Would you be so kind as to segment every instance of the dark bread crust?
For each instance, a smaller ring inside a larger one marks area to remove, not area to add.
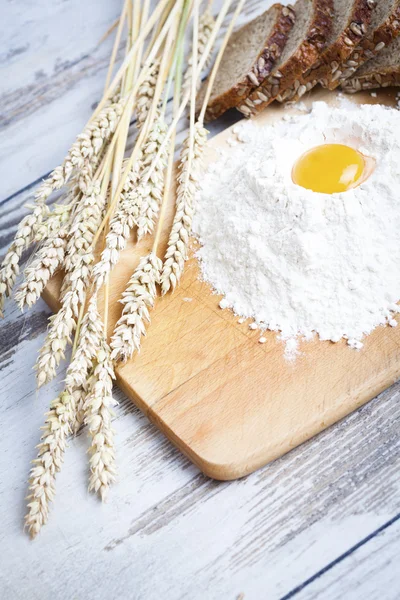
[[[375,72],[367,73],[359,77],[349,78],[342,84],[341,89],[347,93],[356,93],[357,91],[366,90],[389,87],[392,86],[400,86],[400,65],[395,67],[383,67]]]
[[[374,31],[372,36],[366,36],[355,49],[348,59],[340,68],[342,72],[341,76],[327,86],[330,89],[335,89],[338,85],[345,86],[345,81],[355,73],[358,68],[368,60],[375,57],[382,49],[390,44],[400,33],[400,0],[397,0],[391,13],[387,19]]]
[[[341,64],[349,58],[365,35],[372,16],[372,11],[374,6],[371,0],[354,0],[352,10],[346,27],[337,38],[334,43],[324,50],[319,58],[309,70],[304,73],[300,80],[300,85],[297,89],[292,88],[287,90],[286,92],[279,100],[288,100],[295,102],[319,83],[325,87],[329,87],[333,84],[334,89],[342,72],[339,69]]]
[[[303,73],[309,69],[318,59],[326,44],[326,40],[331,31],[333,14],[333,0],[310,0],[314,6],[312,19],[303,41],[285,63],[271,73],[256,90],[252,92],[246,100],[237,108],[247,117],[256,114],[262,110],[285,92],[288,88],[300,86],[300,79]]]
[[[262,50],[254,59],[253,67],[249,73],[237,81],[235,85],[209,102],[205,115],[205,120],[208,121],[215,119],[229,109],[235,107],[243,101],[253,89],[257,87],[272,70],[276,62],[281,55],[284,48],[290,32],[294,24],[294,12],[290,6],[285,7],[279,4],[274,4],[267,12],[274,10],[276,13],[276,20],[265,42]],[[197,98],[196,105],[196,113],[200,112],[202,103],[208,83],[208,78],[202,85]],[[252,23],[243,26],[249,28]],[[229,52],[229,43],[226,51]]]

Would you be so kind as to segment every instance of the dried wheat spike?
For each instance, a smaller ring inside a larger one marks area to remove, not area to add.
[[[208,133],[201,123],[196,123],[194,129],[193,146],[191,166],[188,173],[188,159],[190,151],[190,133],[182,147],[180,166],[179,183],[177,191],[176,210],[168,244],[161,276],[161,286],[163,294],[176,287],[181,277],[184,267],[184,263],[188,257],[188,247],[194,211],[194,199],[198,184],[199,173],[201,169],[203,153]]]
[[[146,119],[152,104],[155,89],[159,72],[160,65],[160,61],[158,58],[153,64],[146,77],[139,89],[136,105],[137,121],[137,125],[138,129],[141,129]]]
[[[43,244],[38,250],[29,265],[24,272],[24,280],[15,295],[15,300],[22,311],[26,304],[29,307],[36,303],[48,282],[58,269],[63,266],[67,244],[68,231],[71,208],[69,205],[58,218],[58,228],[55,219],[48,230],[48,235]]]
[[[83,167],[87,159],[91,159],[99,154],[104,144],[115,130],[123,111],[123,107],[121,103],[117,103],[104,108],[93,122],[89,124],[85,130],[78,136],[61,165],[57,167],[41,185],[35,194],[36,202],[44,203],[53,191],[60,189],[68,182],[75,169],[79,169]]]
[[[49,503],[53,501],[55,493],[55,483],[56,473],[60,471],[66,446],[66,440],[71,428],[71,423],[75,410],[74,397],[64,392],[50,404],[50,410],[46,415],[46,419],[38,449],[38,456],[33,462],[33,466],[30,472],[28,503],[28,512],[25,518],[25,524],[32,538],[38,534],[41,528],[48,521]]]
[[[155,223],[157,219],[164,189],[164,170],[167,162],[168,154],[168,144],[164,149],[150,178],[147,181],[147,173],[164,140],[167,129],[164,119],[161,117],[156,120],[148,137],[144,148],[143,167],[143,172],[138,184],[137,193],[141,199],[139,203],[140,208],[138,222],[138,241],[146,235],[153,232]]]
[[[3,310],[5,298],[10,296],[17,276],[19,272],[19,263],[23,253],[35,239],[36,232],[48,211],[47,207],[41,203],[34,207],[31,213],[22,219],[19,225],[14,239],[3,260],[0,270],[0,317],[3,317]]]
[[[84,404],[85,423],[88,427],[91,444],[89,451],[91,457],[89,462],[90,468],[89,490],[99,494],[102,500],[106,499],[111,484],[116,480],[114,437],[114,431],[111,425],[113,413],[112,408],[116,403],[113,398],[112,393],[113,381],[115,377],[110,354],[110,349],[104,337],[96,356],[96,365],[88,383],[89,392]]]
[[[77,387],[81,387],[85,386],[88,376],[92,369],[94,360],[100,348],[103,335],[103,324],[97,308],[97,297],[95,293],[90,300],[84,318],[83,318],[76,350],[72,360],[68,368],[66,376],[66,390],[73,390]]]
[[[136,191],[138,179],[142,168],[142,153],[140,153],[139,158],[133,166],[125,182],[124,187],[115,212],[110,222],[109,229],[106,238],[105,247],[99,260],[94,267],[93,271],[95,287],[98,289],[103,285],[108,275],[114,266],[118,262],[120,252],[125,248],[132,229],[137,221],[139,213],[138,196]]]
[[[112,359],[118,361],[125,361],[131,357],[135,351],[139,351],[142,337],[146,332],[146,322],[150,322],[149,310],[154,306],[154,302],[156,295],[156,285],[159,281],[160,274],[162,266],[162,261],[153,253],[142,258],[138,266],[135,270],[128,283],[126,290],[123,292],[121,302],[124,306],[121,316],[116,325],[111,341]]]
[[[71,227],[64,264],[66,272],[61,291],[61,307],[57,314],[51,317],[45,342],[40,352],[36,365],[38,388],[47,383],[55,376],[57,367],[63,358],[66,347],[75,329],[80,305],[84,302],[86,293],[91,280],[91,271],[94,260],[93,240],[101,221],[105,205],[105,199],[100,193],[100,187],[98,182],[94,182],[86,191],[91,194],[82,199],[77,210]]]

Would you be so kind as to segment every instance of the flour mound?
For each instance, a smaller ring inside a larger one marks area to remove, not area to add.
[[[198,252],[203,276],[225,300],[225,305],[242,317],[252,317],[260,328],[279,332],[282,339],[290,341],[288,349],[295,348],[299,337],[311,338],[315,332],[320,339],[336,342],[345,337],[353,348],[362,348],[361,339],[379,325],[396,325],[393,315],[399,311],[400,283],[400,111],[377,105],[356,106],[348,102],[335,109],[317,101],[308,114],[288,117],[271,126],[257,127],[249,121],[234,128],[239,143],[210,167],[203,179],[198,197],[194,228],[202,246]],[[343,193],[329,195],[312,192],[294,184],[291,178],[292,165],[307,149],[326,143],[346,144],[377,160],[375,170],[366,181],[356,188]]]

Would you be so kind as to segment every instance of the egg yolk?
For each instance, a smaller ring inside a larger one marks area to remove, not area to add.
[[[296,184],[312,191],[322,193],[329,194],[347,191],[355,186],[363,174],[365,166],[365,162],[362,154],[356,150],[348,146],[340,144],[325,144],[311,149],[302,155],[296,162],[292,171],[292,180]]]

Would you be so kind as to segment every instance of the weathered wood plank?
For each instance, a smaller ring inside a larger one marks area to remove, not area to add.
[[[0,442],[0,470],[5,474],[0,483],[0,510],[3,526],[0,536],[0,547],[7,547],[2,573],[4,589],[15,588],[14,572],[21,560],[30,562],[25,584],[43,599],[56,593],[63,599],[73,594],[89,597],[123,597],[127,590],[136,590],[138,598],[158,598],[162,594],[169,598],[233,597],[243,591],[246,598],[279,598],[331,562],[400,511],[398,470],[400,459],[400,444],[398,438],[400,385],[396,385],[357,413],[285,457],[246,479],[228,484],[214,482],[199,474],[120,393],[116,422],[120,481],[114,489],[110,503],[103,507],[86,493],[85,434],[72,440],[64,468],[58,479],[56,500],[51,521],[35,544],[30,543],[20,530],[26,474],[46,405],[61,384],[52,384],[35,399],[33,373],[29,374],[42,338],[40,334],[35,339],[21,340],[3,372],[2,424],[4,433]],[[106,587],[97,577],[105,568],[112,576]],[[39,305],[34,312],[39,323],[43,306]],[[23,320],[12,312],[6,322]],[[42,331],[43,323],[31,325],[34,332]],[[15,598],[23,598],[22,591],[16,590]],[[55,582],[56,571],[62,584]],[[68,567],[62,567],[67,555]]]
[[[400,554],[400,514],[395,521],[391,521],[385,526],[377,530],[373,537],[369,537],[362,541],[332,564],[327,566],[323,572],[317,573],[309,583],[305,583],[302,589],[289,594],[286,598],[294,597],[299,600],[313,600],[319,598],[326,600],[341,600],[345,589],[345,600],[358,600],[362,598],[370,600],[397,600],[399,596],[400,584],[400,572],[399,568]]]
[[[36,542],[31,543],[22,531],[27,475],[47,405],[61,387],[62,371],[58,380],[36,395],[32,367],[45,332],[48,309],[42,302],[24,316],[8,304],[6,320],[0,325],[0,422],[3,430],[0,439],[0,547],[2,551],[0,574],[0,597],[16,599],[116,598],[159,599],[233,599],[243,592],[245,600],[278,599],[297,588],[393,518],[400,510],[398,469],[400,465],[399,422],[400,383],[336,426],[248,478],[228,484],[209,481],[181,456],[120,392],[116,419],[119,477],[108,504],[103,506],[87,493],[86,434],[71,441],[63,469],[58,478],[56,499],[50,522]],[[104,71],[74,84],[74,89],[46,103],[3,129],[0,150],[2,159],[1,198],[38,178],[55,166],[90,112],[90,103],[98,98],[104,76]],[[85,22],[76,19],[77,9],[90,11],[99,23],[107,11],[119,11],[115,3],[79,3],[75,0],[31,3],[25,0],[17,3],[8,2],[2,26],[1,51],[2,91],[10,92],[29,84],[35,68],[22,48],[33,39],[39,39],[33,47],[47,62],[50,74],[54,59],[63,53],[65,36],[71,35],[79,49]],[[375,536],[324,575],[303,591],[311,597],[346,598],[381,598],[384,590],[395,590],[400,532],[394,524],[385,530],[386,544],[375,546]],[[8,244],[31,191],[27,190],[0,207],[0,255]],[[50,45],[45,38],[48,14],[57,26]],[[105,28],[95,25],[88,50],[92,49]],[[267,3],[256,0],[246,3],[247,11],[264,9]],[[72,43],[64,57],[72,62],[76,56]],[[11,19],[17,28],[6,37]],[[25,33],[14,33],[23,22]],[[18,51],[7,58],[9,47]]]

